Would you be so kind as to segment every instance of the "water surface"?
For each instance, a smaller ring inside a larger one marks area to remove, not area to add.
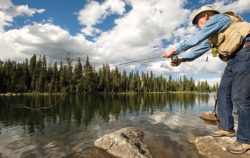
[[[100,157],[107,158],[111,156],[100,150],[94,148],[93,142],[102,135],[118,130],[124,127],[136,127],[142,130],[145,134],[144,142],[148,145],[150,151],[154,158],[162,158],[166,157],[177,158],[197,158],[199,157],[193,145],[188,143],[186,139],[196,136],[206,135],[211,130],[216,128],[216,126],[206,123],[198,118],[204,111],[212,111],[214,104],[214,94],[155,94],[133,95],[114,95],[92,94],[90,95],[42,96],[12,96],[0,97],[0,157],[76,157],[80,155],[87,157]]]

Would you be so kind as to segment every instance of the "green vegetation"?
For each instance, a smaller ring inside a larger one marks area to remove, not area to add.
[[[107,63],[97,70],[90,64],[88,56],[83,66],[79,57],[74,67],[71,58],[68,54],[66,60],[66,64],[54,62],[53,64],[47,64],[46,56],[41,56],[33,55],[30,60],[26,59],[24,63],[19,63],[9,60],[4,62],[0,61],[0,93],[73,93],[104,92],[120,93],[121,92],[157,92],[180,91],[188,92],[193,91],[203,92],[214,91],[218,88],[218,84],[210,87],[207,82],[199,82],[196,86],[194,80],[185,76],[175,80],[170,74],[167,79],[161,75],[156,77],[151,70],[151,72],[142,72],[140,75],[138,71],[127,72],[124,70],[120,72],[116,66],[113,70]]]

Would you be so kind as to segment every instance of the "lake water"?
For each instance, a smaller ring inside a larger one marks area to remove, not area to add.
[[[204,112],[212,110],[214,105],[214,94],[155,94],[133,95],[113,95],[93,94],[89,95],[43,96],[10,96],[0,97],[0,157],[42,157],[40,158],[49,157],[81,157],[88,158],[101,157],[105,158],[112,157],[101,150],[94,148],[94,141],[105,134],[118,130],[124,127],[136,127],[142,130],[145,134],[144,141],[147,145],[154,158],[162,158],[166,157],[177,158],[197,158],[199,157],[193,145],[186,140],[194,136],[200,136],[207,135],[211,130],[216,129],[215,125],[208,124],[198,117]]]

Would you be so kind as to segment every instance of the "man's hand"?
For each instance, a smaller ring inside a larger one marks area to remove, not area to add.
[[[172,56],[176,54],[176,49],[174,48],[172,49],[171,49],[162,54],[161,57],[167,58],[171,58]]]
[[[173,56],[171,59],[171,64],[172,66],[176,66],[181,65],[179,64],[183,61],[176,56]]]

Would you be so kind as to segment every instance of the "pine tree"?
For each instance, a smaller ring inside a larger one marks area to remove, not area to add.
[[[77,90],[75,90],[77,94],[79,91],[79,87],[77,86],[80,81],[81,81],[82,75],[82,66],[81,61],[79,56],[76,66],[75,64],[74,73],[73,77],[74,76],[73,78],[74,84],[75,86],[76,84],[75,89]]]
[[[142,92],[146,92],[147,88],[146,87],[146,76],[144,72],[142,70],[141,75],[141,83],[140,88]]]
[[[112,80],[111,78],[112,82],[111,85],[112,92],[118,92],[119,91],[120,83],[120,75],[119,71],[117,67],[116,66],[114,71],[112,71],[111,76]]]
[[[83,75],[81,80],[78,86],[79,86],[79,91],[82,92],[93,92],[97,89],[96,82],[97,84],[96,76],[90,63],[89,60],[88,56],[87,56],[85,64],[83,68]]]
[[[133,92],[137,91],[136,90],[137,83],[136,82],[136,77],[133,71],[133,69],[129,74],[129,90]]]
[[[136,71],[135,78],[135,91],[139,92],[141,89],[140,90],[141,85],[141,81],[140,76],[138,71]]]
[[[0,93],[3,93],[4,91],[4,79],[5,77],[3,71],[4,64],[0,59]]]
[[[30,90],[31,80],[31,75],[29,69],[29,62],[27,58],[26,60],[23,67],[23,73],[22,80],[24,81],[25,87],[26,89],[23,91],[28,92]]]
[[[61,92],[65,93],[66,91],[66,75],[67,67],[65,66],[63,66],[62,60],[60,63],[59,78],[60,88],[60,92]]]
[[[109,64],[106,64],[105,67],[105,92],[110,92],[111,90],[111,73]]]
[[[38,92],[44,92],[44,88],[45,76],[46,75],[45,72],[46,74],[44,67],[42,59],[42,56],[40,55],[38,60],[37,63],[35,71],[36,73],[35,72],[36,78],[36,86],[35,91]]]
[[[73,80],[73,71],[72,71],[73,69],[72,64],[72,60],[70,56],[70,53],[68,53],[68,55],[66,59],[67,63],[67,66],[64,68],[66,68],[65,73],[65,77],[67,88],[66,86],[66,91],[72,93],[73,93],[73,86],[74,88],[73,83],[74,85]]]
[[[53,72],[51,84],[51,89],[48,91],[51,92],[51,90],[54,86],[54,92],[59,92],[59,86],[58,88],[59,84],[58,86],[59,80],[59,74],[57,66],[57,62],[55,62],[53,67],[53,71],[52,74]]]

